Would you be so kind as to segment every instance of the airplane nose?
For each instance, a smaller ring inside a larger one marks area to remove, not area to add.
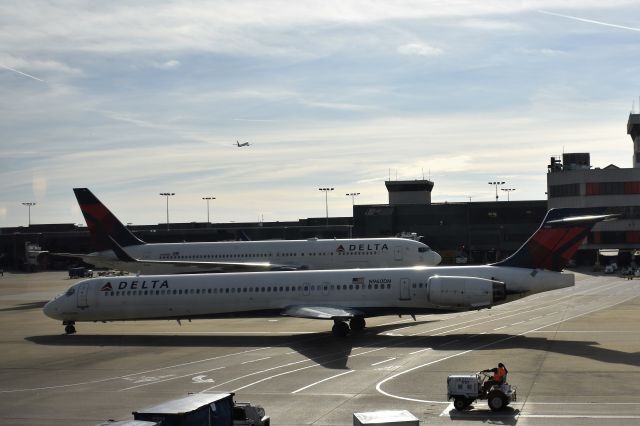
[[[56,300],[54,299],[45,304],[44,308],[43,306],[43,311],[45,315],[53,319],[59,319],[58,314],[58,309],[56,305]]]
[[[433,257],[434,265],[439,265],[442,259],[442,258],[438,253],[434,251],[433,253]]]

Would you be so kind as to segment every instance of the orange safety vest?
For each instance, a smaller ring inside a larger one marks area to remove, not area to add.
[[[498,367],[496,370],[496,371],[493,376],[493,380],[497,383],[501,383],[507,373],[506,369],[503,367]]]

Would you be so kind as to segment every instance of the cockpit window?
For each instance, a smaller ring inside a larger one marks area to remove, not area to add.
[[[73,288],[69,288],[65,294],[66,296],[70,296],[74,294],[75,293],[75,289]]]
[[[422,253],[425,252],[432,250],[429,248],[431,247],[425,246],[427,247],[420,247],[419,246],[418,251]]]

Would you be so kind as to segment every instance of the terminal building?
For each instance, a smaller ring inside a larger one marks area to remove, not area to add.
[[[591,249],[609,250],[608,254],[615,254],[618,249],[621,262],[627,264],[640,246],[640,114],[631,113],[627,125],[627,132],[632,139],[634,148],[631,168],[622,168],[612,164],[605,167],[592,167],[589,153],[573,153],[563,154],[562,159],[551,157],[547,175],[548,208],[569,207],[606,207],[611,211],[621,214],[616,221],[600,223],[595,227],[583,249],[587,250]]]
[[[411,181],[385,181],[389,194],[389,203],[374,205],[355,205],[353,215],[354,237],[377,237],[393,235],[410,235],[414,233],[422,237],[423,241],[442,255],[444,264],[461,263],[465,257],[468,263],[482,263],[491,262],[504,258],[513,252],[536,230],[545,214],[547,209],[545,200],[453,203],[431,203],[431,192],[435,184],[428,180],[415,180]]]

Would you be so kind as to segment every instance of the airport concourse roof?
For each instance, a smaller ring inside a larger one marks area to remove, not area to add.
[[[229,397],[232,394],[228,393],[197,393],[181,398],[169,401],[150,407],[141,410],[137,410],[133,413],[152,413],[165,414],[184,413],[192,411],[207,404]]]

